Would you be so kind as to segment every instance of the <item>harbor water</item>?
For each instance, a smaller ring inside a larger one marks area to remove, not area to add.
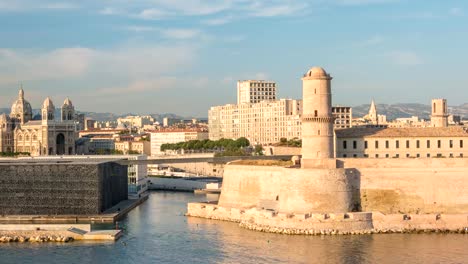
[[[184,263],[468,263],[468,235],[448,234],[393,234],[346,236],[291,236],[256,232],[243,229],[235,223],[184,217],[187,203],[217,199],[216,195],[195,195],[191,193],[171,192],[151,192],[148,201],[131,211],[125,219],[119,223],[119,227],[124,229],[125,235],[119,241],[99,243],[94,242],[52,243],[10,243],[0,244],[0,263]]]

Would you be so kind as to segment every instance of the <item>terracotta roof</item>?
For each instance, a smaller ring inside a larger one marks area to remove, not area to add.
[[[468,137],[468,127],[447,127],[445,128],[352,128],[336,130],[336,134],[337,138],[346,138],[365,137],[372,138],[395,137]]]

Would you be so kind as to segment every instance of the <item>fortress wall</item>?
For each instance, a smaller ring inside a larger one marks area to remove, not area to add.
[[[337,163],[346,168],[357,168],[356,172],[360,181],[359,187],[362,211],[379,211],[385,213],[413,213],[417,212],[424,213],[468,213],[468,159],[456,158],[452,159],[442,158],[423,159],[339,159]]]
[[[278,167],[258,166],[228,165],[225,167],[222,190],[219,202],[219,206],[225,207],[270,209],[284,213],[337,212],[346,212],[351,211],[356,202],[353,201],[353,191],[352,187],[357,185],[355,176],[348,176],[345,169],[294,169]]]

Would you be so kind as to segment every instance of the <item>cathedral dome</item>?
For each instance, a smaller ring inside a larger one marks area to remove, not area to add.
[[[52,101],[48,96],[44,101],[42,107],[42,109],[55,109],[55,107]]]
[[[64,108],[65,106],[72,107],[73,107],[72,101],[67,97],[64,102],[63,104]]]
[[[28,121],[23,119],[31,119],[32,115],[32,108],[30,104],[27,100],[24,99],[24,93],[23,89],[20,89],[18,99],[13,103],[11,108],[10,117],[15,118],[19,118],[25,121],[26,122]]]

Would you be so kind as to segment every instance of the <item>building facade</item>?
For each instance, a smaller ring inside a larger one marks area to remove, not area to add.
[[[208,132],[202,130],[196,129],[170,129],[166,130],[164,129],[162,130],[150,132],[151,151],[151,156],[155,156],[165,154],[161,150],[161,145],[169,143],[175,143],[184,142],[192,140],[201,140],[208,139]]]
[[[0,116],[0,125],[1,129],[0,136],[0,152],[19,152],[28,153],[33,156],[56,155],[72,155],[76,153],[75,147],[75,143],[78,137],[77,130],[77,124],[74,106],[71,101],[67,98],[64,102],[61,109],[61,117],[55,118],[55,106],[50,98],[46,98],[42,106],[40,116],[33,118],[31,104],[25,99],[23,89],[20,89],[18,99],[13,103],[9,117],[4,114]]]
[[[332,107],[332,115],[334,119],[334,128],[336,129],[347,128],[351,128],[352,126],[352,109],[351,107],[343,106],[334,106],[336,107]]]
[[[242,81],[237,81],[237,92],[238,104],[249,103],[258,103],[265,100],[276,100],[276,84],[275,82],[259,80],[246,80]]]
[[[281,138],[293,139],[301,137],[301,124],[302,100],[281,99],[272,101],[264,101],[257,103],[232,104],[221,106],[211,107],[209,111],[209,136],[211,140],[218,140],[222,138],[231,139],[236,139],[242,137],[246,137],[253,144],[267,144],[279,142]]]
[[[344,158],[429,158],[437,157],[441,158],[468,157],[468,128],[459,126],[453,127],[401,128],[355,128],[339,130],[336,131],[336,149],[337,157]]]
[[[130,128],[142,128],[147,125],[153,125],[155,121],[153,117],[149,116],[129,116],[122,118],[118,118],[117,121],[118,125],[121,124],[123,124]]]

